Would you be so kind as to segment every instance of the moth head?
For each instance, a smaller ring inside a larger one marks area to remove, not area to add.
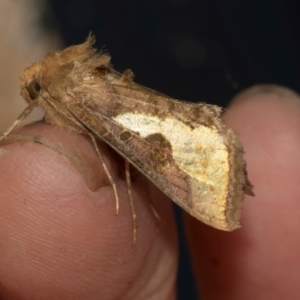
[[[41,92],[42,89],[41,86],[37,80],[37,79],[34,78],[29,84],[25,86],[25,88],[27,91],[29,96],[32,101],[36,100],[39,96]]]
[[[24,98],[29,105],[33,102],[38,102],[39,97],[42,93],[42,87],[40,79],[40,73],[41,67],[40,63],[36,63],[31,66],[25,70],[24,75],[22,79],[22,89],[21,94]]]

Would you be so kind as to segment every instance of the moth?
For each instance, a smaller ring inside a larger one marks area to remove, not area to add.
[[[243,156],[243,148],[236,132],[226,128],[220,116],[222,111],[220,107],[203,103],[195,104],[176,100],[137,84],[133,80],[133,73],[128,69],[122,74],[115,71],[110,63],[110,56],[103,52],[98,53],[93,46],[95,39],[91,36],[82,44],[69,47],[62,51],[47,54],[43,60],[32,65],[26,69],[22,81],[21,94],[29,105],[8,130],[1,136],[0,140],[4,139],[37,105],[44,110],[46,122],[73,132],[85,134],[91,138],[106,173],[114,189],[118,209],[118,191],[103,161],[96,142],[97,138],[104,141],[140,171],[168,196],[192,216],[215,228],[228,231],[238,228],[244,194],[253,195],[252,186],[247,177],[246,166]],[[128,187],[131,179],[127,177]]]

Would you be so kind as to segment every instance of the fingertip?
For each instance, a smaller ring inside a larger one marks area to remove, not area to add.
[[[286,88],[273,85],[263,85],[250,88],[235,97],[232,102],[229,108],[230,114],[224,114],[224,118],[227,126],[237,131],[244,146],[247,168],[250,180],[257,181],[255,191],[261,187],[261,183],[268,178],[278,181],[282,175],[282,171],[287,170],[290,178],[295,178],[298,171],[298,164],[293,163],[300,158],[300,152],[296,150],[300,142],[299,132],[300,126],[300,98],[298,94]]]
[[[284,297],[289,299],[294,297],[300,272],[288,272],[292,266],[298,266],[300,262],[297,251],[300,241],[298,231],[300,224],[299,213],[299,203],[300,189],[297,178],[300,170],[300,165],[296,162],[300,160],[299,147],[300,114],[299,95],[285,88],[267,85],[252,88],[238,95],[229,108],[229,113],[225,113],[224,118],[227,126],[238,132],[245,149],[245,156],[249,178],[254,186],[255,197],[245,197],[242,215],[242,228],[230,233],[218,231],[208,227],[190,218],[186,220],[198,283],[204,296],[211,299],[244,299],[262,297],[268,298],[277,297],[279,290]],[[269,286],[276,286],[276,290],[269,290]]]

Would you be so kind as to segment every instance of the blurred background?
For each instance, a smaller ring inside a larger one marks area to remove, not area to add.
[[[283,85],[299,92],[300,74],[300,64],[299,11],[297,1],[259,0],[212,0],[208,1],[196,0],[137,0],[133,1],[81,0],[0,0],[0,65],[0,132],[8,127],[15,119],[26,105],[19,95],[19,78],[22,74],[23,69],[35,61],[43,58],[44,54],[55,49],[61,49],[68,45],[82,43],[90,32],[96,35],[98,48],[106,48],[111,55],[114,68],[121,72],[128,67],[134,71],[136,82],[178,99],[196,102],[201,101],[225,107],[232,97],[242,90],[255,84],[270,83]],[[181,239],[181,256],[178,280],[178,299],[196,299],[196,295],[180,221],[180,213],[177,209]]]

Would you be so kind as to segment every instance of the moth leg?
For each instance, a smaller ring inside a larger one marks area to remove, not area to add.
[[[125,169],[126,181],[128,193],[130,204],[131,209],[132,213],[133,227],[133,243],[135,243],[137,238],[137,231],[136,214],[133,200],[132,193],[131,185],[130,168],[130,164],[125,158]]]
[[[149,205],[152,212],[154,216],[157,220],[159,223],[161,220],[161,218],[159,214],[155,208],[155,206],[152,200],[146,178],[144,178],[145,182],[146,189],[149,201]]]
[[[106,174],[112,186],[114,192],[116,203],[116,213],[118,216],[119,212],[119,199],[115,182],[112,177],[103,159],[99,149],[95,138],[92,134],[88,133],[94,146],[98,156],[100,160],[103,167],[104,171]]]
[[[16,120],[0,137],[0,141],[2,141],[5,137],[9,135],[11,131],[19,125],[31,112],[35,106],[34,105],[30,105],[26,107],[26,108],[19,116]]]

